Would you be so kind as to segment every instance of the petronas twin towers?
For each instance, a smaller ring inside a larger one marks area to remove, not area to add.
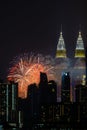
[[[57,58],[66,58],[67,56],[67,54],[64,40],[62,33],[62,30],[61,30],[58,42],[57,46],[56,57]],[[81,31],[79,31],[79,33],[76,43],[75,56],[75,58],[84,58],[85,57],[85,53],[83,39],[82,38]]]

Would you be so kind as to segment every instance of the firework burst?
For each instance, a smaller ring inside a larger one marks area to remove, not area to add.
[[[55,81],[54,67],[55,69],[54,65],[54,61],[51,56],[46,56],[44,57],[40,54],[36,55],[36,56],[33,54],[32,53],[29,57],[28,53],[27,55],[23,55],[19,57],[16,59],[15,60],[14,65],[10,68],[9,73],[7,77],[9,81],[15,81],[13,82],[18,83],[18,91],[19,97],[24,98],[28,97],[27,96],[27,89],[30,84],[35,83],[38,85],[40,81],[40,72],[43,72],[47,74],[48,80],[54,79]]]

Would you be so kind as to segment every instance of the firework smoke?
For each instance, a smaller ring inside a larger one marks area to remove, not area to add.
[[[47,74],[48,80],[55,80],[55,76],[56,78],[54,71],[55,73],[54,68],[55,68],[54,65],[54,61],[51,56],[46,56],[44,57],[40,54],[36,55],[36,56],[32,54],[30,56],[26,54],[24,55],[23,55],[14,60],[15,61],[13,66],[10,68],[9,73],[7,77],[9,81],[15,81],[13,82],[18,83],[18,91],[19,97],[24,98],[28,97],[27,96],[27,89],[30,84],[36,83],[38,85],[40,81],[40,72],[43,72]]]

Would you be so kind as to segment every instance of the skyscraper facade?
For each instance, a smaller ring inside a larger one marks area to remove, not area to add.
[[[0,86],[0,120],[2,123],[7,122],[8,122],[12,125],[16,126],[18,121],[18,85],[15,83],[1,83]]]
[[[62,80],[61,93],[61,101],[64,102],[70,102],[70,77],[69,72],[64,72],[62,75]]]

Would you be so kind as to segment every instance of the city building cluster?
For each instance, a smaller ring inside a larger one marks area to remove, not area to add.
[[[40,82],[38,88],[35,83],[28,86],[28,95],[26,99],[22,99],[18,97],[18,85],[12,82],[10,83],[4,84],[6,83],[0,83],[0,126],[7,130],[7,128],[12,129],[22,129],[24,130],[28,128],[32,129],[59,128],[63,127],[76,128],[79,126],[83,128],[85,127],[87,118],[87,86],[85,85],[77,84],[79,85],[75,86],[75,101],[74,103],[71,99],[70,81],[70,77],[69,72],[64,72],[62,76],[61,96],[61,102],[57,102],[57,86],[56,82],[52,80],[50,81],[48,81],[47,76],[45,73],[40,73]]]
[[[47,74],[42,72],[40,72],[40,81],[38,85],[34,83],[33,84],[29,84],[27,94],[27,98],[23,99],[18,96],[18,84],[11,81],[7,82],[8,83],[0,82],[0,130],[27,130],[31,129],[32,130],[36,130],[40,129],[43,130],[47,129],[48,130],[53,129],[58,130],[56,129],[63,130],[69,129],[73,130],[81,128],[83,130],[86,128],[87,114],[87,58],[85,58],[85,57],[87,53],[87,49],[85,52],[81,33],[80,31],[79,34],[77,41],[75,53],[75,58],[80,59],[85,62],[85,67],[81,65],[80,64],[75,66],[71,69],[61,65],[57,73],[62,72],[60,76],[59,78],[58,76],[58,84],[56,81],[52,80],[48,80]],[[62,31],[61,30],[57,47],[56,56],[57,63],[61,60],[61,61],[67,57],[66,52],[66,50],[64,40],[62,35]],[[79,79],[79,75],[83,76]]]

